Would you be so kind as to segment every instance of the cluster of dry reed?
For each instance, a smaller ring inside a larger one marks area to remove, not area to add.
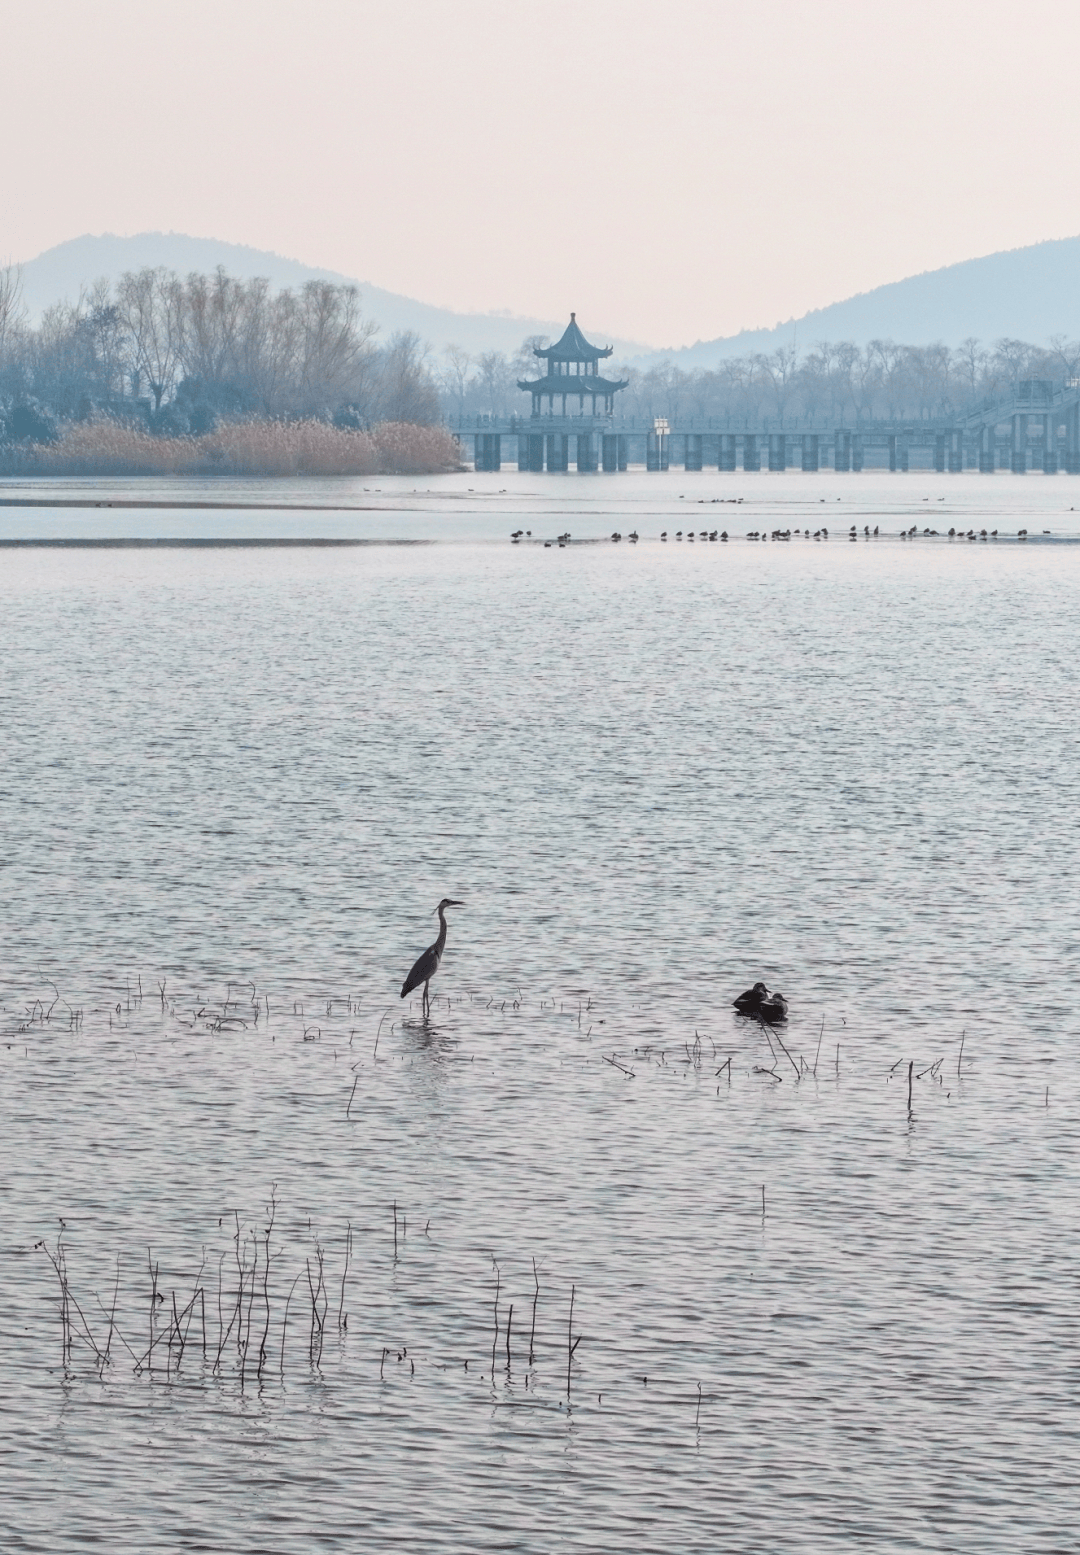
[[[311,1248],[291,1281],[277,1271],[285,1250],[275,1235],[278,1204],[273,1187],[264,1221],[244,1225],[234,1210],[230,1248],[209,1259],[205,1246],[196,1272],[180,1277],[180,1290],[164,1283],[159,1263],[147,1249],[148,1292],[121,1292],[121,1258],[117,1256],[111,1294],[78,1298],[70,1277],[64,1220],[54,1246],[43,1240],[35,1245],[51,1265],[56,1281],[55,1307],[60,1324],[62,1370],[70,1376],[86,1361],[100,1376],[113,1363],[114,1345],[127,1352],[133,1373],[171,1381],[180,1376],[186,1352],[209,1364],[215,1376],[229,1371],[242,1384],[276,1374],[284,1382],[287,1346],[303,1355],[308,1367],[319,1371],[336,1298],[336,1329],[340,1340],[350,1331],[345,1294],[354,1251],[353,1224],[346,1225],[339,1276],[329,1271],[327,1250],[308,1225]],[[501,1324],[502,1271],[496,1261],[490,1381],[494,1387],[503,1349],[507,1381],[512,1379],[515,1357],[512,1347],[513,1303]],[[533,1257],[525,1389],[536,1388],[537,1321],[541,1290],[538,1267]],[[576,1351],[584,1336],[574,1331],[575,1284],[571,1286],[564,1350],[556,1343],[560,1366],[565,1357],[566,1401],[570,1404]],[[408,1219],[393,1201],[393,1267],[404,1256]],[[407,1345],[382,1344],[378,1372],[384,1381],[387,1360],[394,1356],[416,1374]],[[516,1350],[519,1363],[524,1357],[523,1339]]]
[[[445,428],[396,422],[377,424],[370,432],[339,428],[320,421],[252,420],[231,424],[201,436],[159,437],[121,422],[106,419],[68,426],[57,443],[23,448],[0,448],[0,473],[78,476],[154,475],[159,476],[364,476],[384,474],[431,474],[461,467],[459,444]]]

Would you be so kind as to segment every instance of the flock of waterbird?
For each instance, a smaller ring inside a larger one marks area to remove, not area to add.
[[[437,939],[420,954],[403,982],[400,998],[404,999],[422,984],[422,1017],[427,1020],[430,1013],[430,982],[440,967],[447,940],[447,924],[445,913],[446,908],[465,906],[465,902],[444,897],[433,911],[439,916],[440,929]],[[770,991],[764,982],[759,981],[732,1001],[734,1007],[740,1014],[773,1024],[786,1020],[788,1007],[785,997],[777,991]]]
[[[746,531],[745,540],[752,542],[790,542],[793,537],[811,539],[817,542],[830,540],[829,528],[822,526],[817,529],[775,529],[768,532],[756,530]],[[726,530],[702,530],[698,532],[680,529],[672,535],[676,542],[691,542],[700,541],[726,543],[732,538]],[[1000,536],[998,530],[961,530],[951,527],[947,532],[947,539],[989,542],[1010,536]],[[908,529],[900,530],[898,537],[903,542],[919,537],[940,538],[940,531],[926,526],[920,531],[915,524]],[[552,539],[542,541],[544,548],[565,548],[572,540],[572,535],[568,530]],[[625,539],[631,543],[637,543],[641,537],[636,530],[624,535],[616,530],[609,537],[611,542],[618,543]],[[511,533],[511,543],[518,544],[523,539],[532,539],[532,531],[519,529]],[[864,524],[861,537],[866,540],[881,538],[879,525],[871,529]],[[858,525],[851,525],[847,533],[848,540],[856,544],[860,538]],[[1020,541],[1027,541],[1029,530],[1022,527],[1014,537]],[[665,530],[658,535],[661,542],[669,542],[669,533]],[[1051,536],[1051,530],[1042,530],[1042,536]]]

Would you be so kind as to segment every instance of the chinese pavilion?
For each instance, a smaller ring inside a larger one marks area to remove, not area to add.
[[[602,416],[612,415],[615,394],[627,386],[629,380],[613,381],[598,375],[598,362],[612,355],[613,347],[600,348],[589,344],[576,323],[576,315],[571,313],[570,323],[559,341],[551,347],[534,349],[535,356],[546,361],[546,375],[536,380],[518,381],[518,388],[532,394],[532,413],[535,418],[542,414],[542,401],[548,399],[548,416],[567,416],[567,399],[578,401],[578,416],[586,415],[585,400],[591,400],[591,416],[597,416],[597,400],[603,400]],[[555,409],[555,400],[561,400],[561,411]]]

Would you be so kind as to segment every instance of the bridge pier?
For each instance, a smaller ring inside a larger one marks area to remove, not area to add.
[[[768,468],[770,472],[782,472],[786,470],[787,464],[787,440],[784,434],[777,434],[769,433],[768,438]]]
[[[1066,437],[1065,468],[1069,474],[1080,474],[1080,400],[1066,409]]]
[[[543,435],[529,433],[518,433],[518,472],[542,472],[544,467]]]
[[[1045,474],[1056,474],[1058,470],[1056,416],[1052,411],[1048,411],[1043,417],[1044,429],[1043,469]]]
[[[498,472],[501,468],[501,433],[476,433],[475,438],[474,467],[477,472]]]
[[[719,438],[718,457],[718,471],[732,473],[737,469],[736,435],[732,434],[721,434]]]
[[[569,439],[566,434],[552,433],[546,435],[546,467],[549,472],[567,472],[569,465],[569,451],[568,447]]]
[[[818,472],[820,463],[819,444],[819,438],[817,434],[803,434],[801,441],[801,465],[803,472]]]
[[[995,453],[996,427],[983,424],[978,431],[978,472],[993,474],[995,470]]]
[[[756,434],[746,433],[743,437],[743,468],[745,472],[759,472],[761,467],[760,454],[758,447],[758,439]]]
[[[852,439],[851,432],[838,430],[835,434],[834,441],[834,463],[833,467],[836,472],[846,472],[851,470]]]
[[[701,434],[686,434],[685,462],[684,466],[687,471],[701,471],[703,467],[703,440]]]
[[[1028,415],[1023,413],[1016,413],[1011,418],[1011,473],[1026,473],[1028,466]]]
[[[577,470],[581,473],[594,473],[597,469],[597,455],[595,438],[592,432],[580,431],[576,435],[576,460]]]
[[[853,433],[851,439],[851,471],[856,472],[862,472],[864,465],[864,453],[862,435]]]

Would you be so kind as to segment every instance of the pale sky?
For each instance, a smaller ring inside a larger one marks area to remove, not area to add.
[[[724,0],[191,0],[0,0],[5,65],[0,117],[4,162],[0,260],[20,261],[81,233],[171,230],[262,247],[446,307],[560,318],[575,308],[584,327],[666,347],[773,323],[894,279],[999,249],[1080,233],[1080,6],[1069,0],[1025,6],[1013,0],[782,0],[752,6]]]

